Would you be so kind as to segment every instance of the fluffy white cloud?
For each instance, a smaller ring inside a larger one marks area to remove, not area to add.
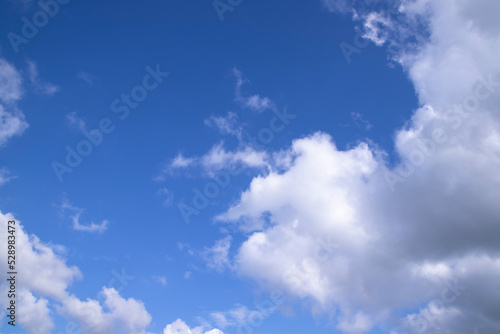
[[[500,209],[497,202],[500,197],[500,115],[498,107],[500,103],[500,25],[490,12],[500,8],[494,1],[450,0],[403,0],[390,21],[388,12],[360,13],[360,17],[371,18],[371,39],[389,43],[392,58],[399,62],[412,80],[421,104],[407,124],[396,132],[395,146],[399,161],[394,167],[385,162],[386,153],[363,143],[350,150],[340,151],[329,136],[319,133],[294,141],[290,150],[276,153],[282,163],[271,166],[270,173],[255,178],[239,201],[216,219],[239,224],[243,231],[252,232],[239,248],[233,266],[239,274],[252,278],[268,289],[278,288],[293,296],[309,301],[313,311],[338,314],[337,328],[346,333],[364,333],[377,326],[397,331],[435,333],[446,331],[454,333],[497,333],[500,329],[500,292],[495,286],[500,270]],[[317,248],[325,243],[339,245],[329,253]],[[405,44],[412,34],[417,44]],[[400,311],[408,314],[399,318]]]
[[[54,327],[53,321],[50,315],[50,310],[48,306],[48,300],[43,298],[37,298],[30,292],[25,289],[21,289],[17,297],[18,305],[18,309],[23,311],[18,313],[19,315],[19,323],[23,324],[23,327],[26,328],[29,333],[51,333]]]
[[[133,334],[146,333],[146,327],[151,323],[151,317],[141,302],[131,298],[125,299],[115,290],[111,288],[103,288],[101,293],[103,297],[103,304],[97,300],[88,299],[84,301],[69,293],[68,289],[74,280],[83,277],[77,267],[67,265],[65,260],[53,250],[61,247],[52,247],[43,243],[34,235],[30,236],[25,232],[21,223],[16,219],[16,248],[18,257],[23,260],[16,263],[16,270],[22,274],[17,276],[16,288],[17,292],[18,324],[29,334],[50,334],[54,328],[54,310],[68,318],[77,322],[81,329],[88,334],[107,334],[111,333],[122,334]],[[9,302],[6,293],[8,289],[7,284],[1,284],[0,307],[4,310]],[[4,214],[0,212],[0,227],[2,231],[7,231],[7,222],[15,218],[10,214]],[[0,268],[1,272],[7,272],[7,254],[3,251],[0,255]],[[0,233],[0,244],[7,245],[7,233]]]
[[[103,287],[101,294],[104,296],[104,305],[102,305],[96,300],[89,299],[82,301],[72,295],[66,297],[62,302],[62,307],[58,307],[59,312],[72,318],[79,322],[84,332],[90,334],[129,333],[146,334],[145,329],[152,320],[150,315],[146,310],[143,303],[132,298],[124,299],[115,289]]]
[[[217,329],[210,330],[208,331],[204,331],[202,327],[198,327],[191,329],[186,323],[179,319],[178,319],[171,324],[167,325],[163,332],[163,334],[224,334],[223,332]]]

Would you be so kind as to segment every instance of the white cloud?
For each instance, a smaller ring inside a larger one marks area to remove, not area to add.
[[[197,167],[201,168],[205,174],[210,176],[223,169],[227,169],[234,170],[240,168],[248,168],[259,169],[266,168],[268,164],[267,160],[269,159],[268,154],[264,151],[255,150],[252,146],[245,144],[233,151],[229,151],[224,147],[224,143],[220,142],[212,147],[208,152],[201,156],[195,157],[186,157],[179,153],[162,171],[160,175],[154,178],[158,181],[164,181],[167,174],[172,174],[175,170],[192,168]]]
[[[27,61],[28,67],[28,76],[30,81],[33,86],[36,93],[44,95],[48,95],[50,96],[54,94],[61,89],[57,86],[46,82],[42,82],[39,77],[39,73],[37,65],[32,61]]]
[[[20,75],[16,68],[3,59],[0,59],[0,100],[5,104],[11,103],[20,100],[23,94],[22,85],[22,80]]]
[[[313,312],[321,311],[337,316],[337,329],[347,333],[366,333],[376,326],[390,326],[394,331],[436,333],[497,333],[500,329],[500,295],[495,286],[500,270],[499,220],[500,170],[500,64],[497,59],[500,52],[500,24],[491,18],[490,11],[498,8],[494,1],[450,0],[428,1],[402,1],[400,16],[395,15],[389,24],[384,24],[371,38],[391,45],[391,56],[400,63],[414,84],[421,105],[407,124],[395,133],[395,148],[400,162],[391,168],[385,160],[386,154],[366,144],[344,151],[337,149],[331,138],[321,133],[295,140],[289,150],[278,154],[280,166],[271,165],[269,174],[255,178],[236,204],[219,216],[219,220],[237,223],[243,231],[252,232],[238,248],[234,261],[236,273],[255,280],[266,289],[278,288],[297,298],[308,301]],[[318,261],[315,252],[323,236],[330,236],[332,242],[340,245],[325,261]],[[389,170],[399,177],[388,184],[386,177]],[[413,34],[415,38],[414,45],[400,44]],[[304,264],[305,259],[312,259],[314,266],[308,270]],[[401,312],[410,313],[400,317]]]
[[[19,221],[16,221],[16,234],[17,256],[23,260],[16,263],[16,271],[23,274],[17,276],[16,288],[18,292],[19,307],[26,311],[19,315],[18,322],[29,334],[49,334],[54,327],[53,320],[50,315],[49,304],[47,298],[58,300],[64,298],[67,287],[76,279],[80,278],[81,274],[77,267],[68,267],[62,258],[55,254],[51,248],[40,242],[36,236],[28,236]],[[7,222],[15,218],[10,214],[4,214],[0,212],[0,227],[2,231],[7,231]],[[0,305],[2,309],[6,309],[8,301],[6,290],[7,286],[2,284],[0,299]],[[1,252],[0,257],[0,270],[4,273],[8,271],[7,264],[7,252]],[[2,232],[0,236],[1,245],[7,245],[7,233]]]
[[[242,91],[242,87],[248,80],[244,79],[242,73],[237,68],[233,68],[233,74],[236,78],[235,99],[238,102],[244,107],[255,111],[262,112],[266,110],[274,107],[274,103],[270,99],[266,97],[262,97],[257,94],[250,96],[245,95]]]
[[[163,286],[167,286],[167,280],[165,276],[154,276],[153,279],[157,282],[161,284]]]
[[[7,111],[0,103],[0,146],[4,144],[12,137],[21,135],[28,126],[22,113],[14,107],[12,111]]]
[[[95,85],[100,83],[100,78],[83,71],[81,71],[77,74],[77,78],[84,81],[85,82],[91,87],[92,87]]]
[[[60,206],[61,210],[61,215],[69,217],[72,221],[73,225],[72,226],[75,231],[89,232],[91,233],[96,232],[100,234],[106,231],[108,227],[109,223],[107,220],[103,220],[100,224],[95,224],[93,221],[89,224],[84,224],[80,223],[80,217],[85,210],[71,204],[65,196]]]
[[[15,220],[16,234],[17,255],[22,260],[16,263],[16,269],[19,273],[16,283],[18,310],[23,311],[18,313],[17,323],[29,334],[48,334],[53,332],[55,326],[53,318],[55,311],[71,320],[77,321],[82,331],[88,334],[146,334],[146,329],[151,321],[151,317],[144,307],[143,303],[132,298],[125,299],[114,289],[104,287],[101,292],[103,299],[103,304],[96,300],[90,299],[83,301],[69,293],[68,289],[75,279],[81,279],[82,275],[77,267],[67,265],[65,259],[55,253],[49,245],[43,243],[34,235],[29,236],[24,230],[23,225],[10,214],[4,214],[0,212],[0,227],[2,231],[7,231],[7,221]],[[0,305],[1,309],[5,309],[9,301],[6,294],[8,288],[6,284],[1,285]],[[0,270],[4,273],[8,271],[7,264],[7,253],[3,251],[0,255]],[[7,244],[7,233],[0,233],[0,241],[3,245]]]
[[[170,165],[171,168],[185,168],[191,166],[195,161],[195,159],[193,158],[187,158],[182,155],[183,154],[178,154],[173,160]]]
[[[225,149],[222,142],[213,146],[210,151],[200,158],[201,163],[205,170],[209,172],[214,172],[223,169],[233,169],[240,166],[252,168],[262,168],[267,166],[267,153],[263,151],[257,151],[250,145],[232,152]]]
[[[21,135],[28,127],[24,115],[16,106],[16,102],[21,99],[23,93],[21,76],[14,66],[3,59],[0,59],[0,146],[4,145],[12,137]]]
[[[214,127],[218,129],[220,133],[225,134],[234,135],[240,140],[242,139],[243,129],[238,125],[237,120],[237,114],[233,112],[228,112],[226,116],[212,116],[204,121],[204,124],[207,126]]]
[[[360,126],[365,128],[366,130],[370,130],[373,126],[369,121],[365,120],[362,114],[355,112],[351,112],[351,117],[356,125],[356,126],[360,127]]]
[[[329,10],[333,12],[338,12],[344,14],[351,12],[353,10],[352,6],[353,0],[321,0],[324,6]]]
[[[186,323],[179,319],[177,319],[177,320],[170,324],[166,326],[167,327],[163,330],[163,334],[224,334],[223,332],[217,329],[206,331],[201,327],[197,327],[192,329],[188,326],[187,327]]]
[[[362,37],[370,40],[378,46],[380,46],[384,44],[388,38],[387,27],[390,26],[390,22],[388,18],[386,18],[382,13],[372,12],[364,17],[364,30],[365,32]]]
[[[223,272],[226,268],[230,268],[231,264],[229,258],[229,250],[231,246],[232,236],[228,236],[224,238],[217,241],[213,246],[209,248],[205,248],[202,254],[206,262],[208,267],[215,270],[219,272]]]
[[[352,334],[368,332],[373,326],[372,322],[367,316],[360,312],[358,312],[351,318],[346,317],[338,324],[337,329],[345,333],[352,333]]]
[[[0,186],[2,186],[7,183],[11,180],[16,178],[16,176],[12,176],[10,172],[4,167],[2,168],[0,168]]]
[[[228,311],[220,312],[214,312],[210,313],[210,317],[217,327],[223,328],[231,327],[235,327],[246,323],[246,318],[247,320],[252,311],[245,306],[240,305],[233,308]]]
[[[159,189],[158,194],[164,198],[163,202],[164,206],[171,206],[173,203],[174,198],[174,194],[169,190],[165,187],[163,187]]]
[[[88,334],[131,333],[146,334],[145,328],[151,323],[151,316],[146,310],[143,303],[132,298],[124,299],[115,289],[103,287],[101,294],[104,296],[104,305],[102,305],[96,300],[89,299],[82,301],[72,295],[66,297],[62,302],[62,306],[57,308],[59,312],[76,320],[80,324],[83,331]]]
[[[77,116],[76,112],[71,112],[66,115],[66,120],[68,124],[71,128],[78,129],[76,130],[80,131],[86,130],[86,123],[84,120]]]

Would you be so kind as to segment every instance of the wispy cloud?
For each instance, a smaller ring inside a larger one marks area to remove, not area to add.
[[[167,286],[167,280],[165,276],[153,276],[153,279],[157,282],[163,286]]]
[[[16,107],[16,102],[20,100],[23,95],[22,80],[21,76],[15,67],[3,59],[0,59],[0,146],[4,145],[12,137],[21,135],[28,127],[24,114]]]
[[[77,116],[76,112],[70,112],[72,113],[68,113],[65,117],[67,122],[70,127],[78,130],[79,131],[85,130],[86,128],[86,123],[84,120]]]
[[[35,62],[29,60],[27,61],[28,67],[28,77],[30,81],[33,86],[36,93],[44,95],[48,95],[50,96],[54,94],[60,90],[60,87],[47,82],[43,82],[39,77],[39,73],[38,68]]]
[[[77,78],[84,81],[85,82],[91,87],[100,83],[100,78],[98,77],[83,71],[81,71],[77,74]]]
[[[84,210],[71,204],[65,196],[60,206],[61,212],[62,215],[71,219],[73,229],[77,231],[87,232],[92,233],[97,233],[101,234],[107,230],[109,223],[107,220],[103,220],[100,224],[95,224],[93,221],[89,224],[83,224],[79,221]]]
[[[232,72],[236,80],[235,95],[235,100],[239,103],[244,107],[255,111],[262,112],[266,110],[274,107],[274,103],[270,99],[266,97],[262,97],[257,94],[249,96],[243,93],[243,87],[248,81],[243,76],[240,70],[233,68]]]
[[[215,242],[213,246],[209,248],[205,248],[201,253],[202,256],[206,262],[208,268],[215,270],[220,273],[231,267],[231,262],[229,258],[229,250],[231,246],[232,236],[228,236]]]
[[[351,112],[351,117],[356,125],[356,126],[365,128],[366,130],[370,130],[373,126],[369,121],[365,120],[362,114],[360,113],[355,112]]]
[[[213,146],[207,153],[201,156],[193,157],[186,157],[181,154],[179,154],[173,159],[165,165],[159,175],[153,179],[157,181],[164,181],[166,176],[173,173],[178,170],[197,167],[202,169],[203,173],[209,176],[223,169],[250,168],[258,169],[267,167],[269,158],[267,152],[256,150],[248,144],[231,152],[225,148],[223,141]]]
[[[174,198],[174,194],[168,189],[165,187],[163,187],[159,189],[158,194],[163,198],[163,202],[164,206],[171,206],[173,203]]]
[[[238,122],[238,117],[236,113],[232,112],[228,112],[226,116],[212,116],[204,120],[204,125],[215,128],[222,134],[226,134],[235,136],[238,140],[242,141],[243,130],[241,126]]]
[[[15,176],[11,175],[10,171],[3,167],[4,168],[0,168],[0,186],[2,186],[7,183],[11,180],[16,178],[18,176]]]

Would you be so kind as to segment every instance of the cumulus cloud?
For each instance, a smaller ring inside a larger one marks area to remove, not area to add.
[[[167,327],[163,330],[163,334],[224,334],[223,332],[217,329],[213,329],[208,331],[204,331],[203,327],[198,327],[191,329],[186,323],[179,319],[177,319],[177,320],[170,324],[166,326]]]
[[[126,299],[121,296],[115,289],[104,287],[101,292],[104,299],[104,305],[102,305],[96,300],[89,299],[83,301],[72,295],[67,296],[62,302],[62,307],[58,307],[59,312],[74,319],[80,324],[83,331],[90,334],[127,333],[135,333],[146,334],[145,329],[151,321],[151,316],[146,310],[143,303],[132,298]]]
[[[500,196],[500,112],[500,65],[497,60],[500,49],[500,24],[491,18],[491,11],[499,8],[493,1],[451,0],[401,2],[390,24],[378,25],[371,38],[391,45],[391,57],[400,63],[414,85],[420,104],[407,124],[395,133],[396,164],[388,164],[387,153],[366,142],[348,150],[339,150],[330,135],[318,133],[295,140],[288,150],[276,152],[283,164],[269,166],[269,173],[254,178],[237,203],[216,219],[236,224],[249,235],[241,245],[235,245],[234,270],[241,275],[254,279],[266,289],[278,288],[299,299],[308,301],[313,312],[323,312],[337,317],[337,329],[347,333],[367,333],[376,326],[397,332],[420,333],[497,333],[500,329],[499,307],[500,295],[495,285],[500,271],[500,210],[497,203]],[[325,235],[339,246],[323,261],[318,260],[317,246]],[[401,37],[422,35],[429,34],[423,38],[414,38],[414,44],[407,48]],[[381,15],[372,15],[372,23],[380,22]],[[304,266],[304,259],[311,259],[308,266]]]
[[[16,220],[16,235],[17,255],[23,260],[16,263],[16,270],[23,274],[17,276],[16,287],[19,312],[18,323],[29,334],[45,334],[52,333],[55,327],[53,317],[56,312],[77,323],[82,331],[88,334],[104,334],[115,333],[146,334],[146,329],[151,321],[151,317],[141,302],[132,298],[124,299],[115,289],[104,287],[101,292],[102,301],[91,299],[83,301],[69,292],[69,288],[74,281],[83,277],[78,267],[66,265],[66,260],[56,253],[53,248],[60,247],[47,245],[33,235],[29,236],[25,231],[23,225],[10,214],[4,214],[0,212],[0,227],[3,231],[7,231],[7,221]],[[8,288],[6,284],[1,285],[0,306],[3,310],[8,306],[7,292]],[[7,255],[4,251],[1,256],[0,270],[7,273]],[[7,244],[7,233],[0,233],[1,244]]]

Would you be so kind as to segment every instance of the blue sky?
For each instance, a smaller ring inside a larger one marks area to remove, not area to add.
[[[181,1],[105,1],[8,0],[0,3],[0,212],[2,244],[6,241],[6,220],[18,220],[19,261],[17,326],[13,329],[4,313],[0,333],[178,333],[182,334],[281,333],[398,333],[437,332],[439,328],[458,333],[493,333],[499,330],[498,301],[484,295],[499,295],[494,278],[500,271],[498,253],[498,167],[499,163],[498,74],[499,26],[494,18],[500,7],[493,1],[423,0],[381,1],[211,1],[192,3]],[[255,307],[273,301],[273,292],[284,296],[269,315]],[[32,35],[28,26],[45,19]],[[2,310],[8,302],[2,285]],[[6,270],[2,253],[2,276]],[[483,281],[471,272],[483,274]]]

